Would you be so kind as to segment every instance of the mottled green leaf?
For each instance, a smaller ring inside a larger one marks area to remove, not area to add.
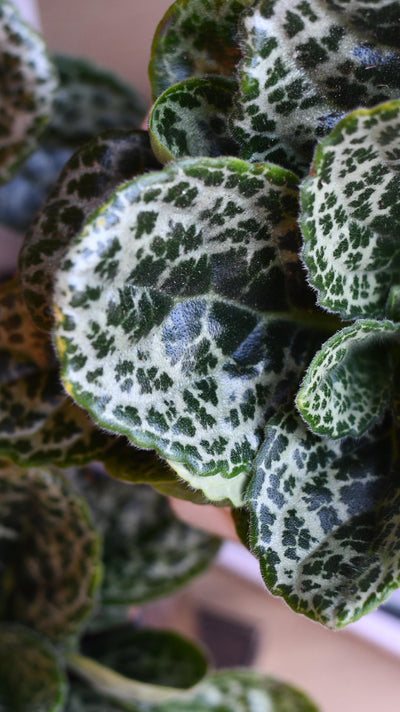
[[[265,160],[272,161],[301,173],[308,169],[317,139],[327,134],[344,113],[360,106],[369,107],[389,99],[396,99],[400,91],[400,54],[398,49],[386,45],[380,46],[362,30],[370,17],[364,13],[364,22],[352,29],[345,10],[340,13],[329,11],[329,2],[310,1],[293,4],[283,0],[267,0],[254,7],[243,17],[242,36],[242,49],[244,58],[239,71],[240,93],[237,100],[237,115],[233,123],[233,135],[241,146],[241,157],[251,161]],[[374,31],[374,19],[372,14],[369,34]]]
[[[234,158],[181,160],[163,170],[122,185],[104,207],[91,217],[66,254],[59,271],[55,293],[58,350],[61,358],[64,382],[69,393],[105,428],[124,434],[140,447],[156,449],[178,472],[180,476],[211,499],[230,499],[237,506],[268,416],[295,383],[321,335],[311,325],[298,323],[298,313],[292,315],[291,296],[307,293],[298,259],[296,176],[278,167],[265,164],[254,166]]]
[[[102,604],[114,606],[125,606],[168,594],[202,572],[212,561],[219,548],[219,540],[202,531],[186,525],[174,516],[166,499],[147,486],[122,483],[90,470],[71,471],[68,476],[88,502],[95,521],[103,537],[103,551],[104,573],[100,595]],[[98,627],[102,626],[99,619]]]
[[[50,328],[52,321],[50,310],[54,272],[65,253],[71,240],[94,210],[101,205],[120,183],[146,170],[160,167],[151,151],[147,133],[140,131],[115,131],[102,134],[77,151],[67,163],[42,210],[27,233],[20,257],[21,282],[26,302],[33,318],[42,329]]]
[[[73,151],[103,131],[114,129],[138,129],[144,116],[145,108],[142,101],[133,89],[111,74],[84,60],[62,56],[57,56],[52,59],[59,74],[59,84],[52,107],[52,114],[44,132],[40,138],[38,148],[22,166],[12,181],[0,188],[0,222],[22,232],[26,231]]]
[[[370,110],[355,111],[342,120],[328,137],[323,140],[318,147],[310,176],[302,184],[302,209],[301,226],[305,241],[303,257],[309,273],[310,284],[317,290],[319,303],[326,308],[339,313],[346,318],[363,317],[378,318],[385,315],[385,307],[391,288],[399,285],[400,250],[398,236],[400,228],[400,178],[398,165],[400,154],[400,101],[393,101]]]
[[[231,137],[228,125],[228,121],[232,106],[233,93],[236,87],[235,83],[224,77],[213,76],[189,78],[166,90],[157,100],[152,110],[149,121],[150,138],[154,152],[162,163],[187,156],[204,156],[237,155],[237,146]]]
[[[149,70],[154,100],[166,89],[189,77],[216,74],[231,76],[240,55],[238,32],[238,21],[243,10],[251,4],[254,0],[176,0],[168,10],[159,24],[153,39],[151,60]]]
[[[234,670],[215,673],[208,677],[195,688],[184,696],[158,706],[152,712],[318,712],[317,706],[301,691],[280,681],[253,671]]]
[[[294,411],[287,411],[271,420],[266,430],[266,439],[255,462],[254,474],[248,493],[248,502],[252,515],[251,547],[259,560],[265,582],[273,594],[282,596],[293,609],[332,628],[340,628],[357,619],[377,606],[400,584],[400,536],[398,462],[394,462],[394,451],[391,428],[386,423],[361,438],[333,440],[312,434]]]
[[[126,625],[125,626],[104,632],[85,636],[82,642],[82,650],[84,654],[93,658],[122,675],[143,682],[177,688],[190,688],[203,678],[207,670],[207,661],[203,652],[190,640],[174,632],[151,629],[142,629],[136,630]]]
[[[301,414],[311,428],[313,432],[328,435],[333,438],[339,438],[348,435],[359,436],[380,419],[387,408],[391,405],[392,395],[392,375],[395,365],[392,361],[392,348],[400,345],[400,325],[389,321],[359,320],[353,325],[339,331],[327,341],[311,362],[297,397],[297,404]]]
[[[330,11],[335,12],[342,18],[345,11],[346,15],[346,20],[356,31],[361,29],[363,33],[374,42],[380,42],[387,45],[392,45],[398,48],[400,47],[400,38],[398,30],[400,19],[400,6],[397,0],[325,0],[326,5],[329,7]]]
[[[13,3],[6,0],[0,0],[0,56],[2,68],[0,86],[1,105],[0,118],[0,183],[9,180],[19,165],[35,148],[37,139],[43,130],[51,112],[53,97],[57,82],[53,65],[48,56],[43,39],[25,22]]]
[[[61,712],[64,708],[66,685],[64,674],[54,653],[46,641],[33,632],[18,626],[0,625],[0,709],[4,712]]]
[[[82,622],[89,615],[94,603],[94,597],[99,586],[101,574],[99,537],[93,526],[84,500],[76,495],[59,476],[49,470],[39,469],[22,470],[15,467],[0,469],[0,620],[15,621],[36,629],[53,641],[63,642],[71,635],[76,634]]]
[[[139,451],[129,445],[125,439],[109,435],[95,426],[83,410],[75,405],[62,388],[58,373],[58,365],[52,351],[50,337],[34,325],[15,283],[11,282],[1,288],[0,295],[0,457],[5,457],[22,466],[55,464],[60,467],[86,464],[92,460],[102,460],[113,475],[133,481],[145,481],[166,486],[175,480],[168,468],[149,452]]]

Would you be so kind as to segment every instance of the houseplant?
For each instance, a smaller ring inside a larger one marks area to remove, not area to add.
[[[31,327],[42,351],[35,364],[42,377],[35,390],[23,388],[24,399],[12,406],[14,438],[3,438],[1,454],[21,464],[78,465],[101,459],[110,473],[132,481],[147,481],[166,493],[235,506],[241,537],[258,557],[268,587],[299,611],[332,627],[341,627],[376,606],[398,585],[397,526],[397,410],[398,296],[395,232],[398,219],[398,48],[395,27],[399,3],[300,3],[295,9],[278,0],[268,3],[234,2],[209,4],[191,1],[174,3],[155,34],[151,71],[156,102],[149,123],[155,157],[168,166],[120,184],[127,176],[109,170],[111,159],[128,155],[143,167],[148,148],[144,134],[102,136],[73,156],[27,235],[20,261],[21,290],[36,327]],[[47,330],[53,330],[65,388],[102,429],[119,433],[141,448],[154,448],[172,467],[172,471],[146,453],[100,432],[75,405],[81,419],[78,447],[60,447],[61,434],[71,432],[71,417],[58,418],[56,430],[44,425],[67,397],[56,384],[54,358],[49,348]],[[27,419],[35,423],[35,438],[27,442],[18,431]],[[298,227],[299,178],[303,176],[301,191],[303,244]],[[27,366],[20,349],[16,357],[23,373]],[[7,302],[17,304],[14,291]],[[32,393],[38,405],[32,412]]]

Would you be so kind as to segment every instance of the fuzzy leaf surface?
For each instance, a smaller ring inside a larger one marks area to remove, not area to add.
[[[12,281],[0,289],[0,457],[6,458],[23,467],[53,464],[62,467],[86,464],[93,460],[102,460],[113,476],[132,481],[145,481],[166,486],[175,483],[176,477],[149,452],[139,451],[129,445],[124,438],[117,438],[101,431],[67,395],[60,384],[58,365],[53,353],[50,337],[33,324],[16,283]]]
[[[330,135],[321,142],[317,149],[311,174],[303,183],[301,193],[302,210],[301,225],[304,238],[303,258],[308,270],[310,283],[317,291],[319,303],[327,309],[339,313],[345,318],[381,318],[385,316],[386,304],[391,288],[399,285],[400,252],[398,238],[400,226],[399,194],[400,188],[399,162],[400,152],[400,101],[392,101],[372,109],[352,112],[339,123]]]
[[[23,19],[13,3],[3,0],[0,4],[0,56],[2,68],[0,87],[1,104],[0,125],[1,130],[0,147],[0,184],[10,179],[20,163],[34,150],[38,137],[43,130],[51,112],[53,97],[57,84],[56,76],[53,65],[47,53],[44,41]]]
[[[301,691],[291,686],[277,680],[255,672],[240,670],[231,670],[226,672],[219,672],[209,676],[181,699],[177,698],[155,708],[152,712],[318,712],[317,706]]]
[[[206,657],[201,649],[188,639],[174,632],[151,629],[142,629],[136,630],[126,625],[125,626],[85,637],[82,642],[82,650],[84,654],[97,660],[104,665],[124,676],[150,684],[179,688],[189,688],[198,683],[204,676],[208,667]]]
[[[3,620],[17,622],[36,629],[54,642],[65,642],[68,637],[75,634],[93,607],[95,595],[101,579],[100,546],[98,535],[94,528],[84,500],[74,494],[64,481],[54,473],[43,469],[20,470],[14,467],[0,469],[0,563],[1,578],[0,615]]]
[[[37,212],[42,205],[65,164],[75,150],[98,134],[110,129],[138,129],[144,116],[145,110],[143,103],[134,90],[109,73],[84,60],[62,56],[54,56],[53,61],[59,75],[59,86],[55,94],[51,116],[43,133],[40,137],[37,149],[20,168],[16,176],[8,183],[0,187],[0,222],[20,232],[25,232],[32,222]]]
[[[167,595],[184,584],[207,568],[212,562],[219,548],[220,540],[204,532],[189,526],[178,520],[172,512],[166,499],[148,486],[123,483],[87,470],[68,472],[68,477],[88,503],[97,526],[102,533],[104,572],[100,597],[102,605],[115,606],[126,606]]]
[[[265,160],[272,161],[301,174],[308,170],[317,139],[327,134],[344,113],[360,106],[371,107],[385,100],[398,98],[400,88],[400,51],[395,47],[381,46],[364,34],[360,25],[354,30],[347,23],[347,9],[340,14],[330,11],[329,3],[320,0],[292,5],[285,0],[268,0],[253,7],[250,13],[243,16],[242,35],[243,60],[239,69],[239,81],[240,91],[236,101],[237,113],[233,120],[233,135],[240,145],[242,158],[253,161]]]
[[[171,86],[193,76],[220,74],[230,77],[240,56],[238,33],[238,22],[244,9],[251,5],[253,0],[176,0],[167,11],[157,28],[153,40],[149,70],[154,99]]]
[[[345,11],[347,21],[356,31],[361,30],[370,39],[374,42],[378,42],[400,48],[400,43],[399,34],[397,30],[400,22],[400,7],[397,0],[323,0],[331,12],[335,12],[342,17]]]
[[[43,329],[50,329],[52,322],[50,307],[52,297],[54,273],[59,263],[63,258],[71,240],[81,228],[85,221],[113,192],[119,184],[143,171],[160,167],[152,153],[147,134],[142,131],[112,131],[98,136],[76,152],[68,162],[51,192],[42,210],[38,215],[27,234],[20,255],[20,278],[25,299],[34,321]]]
[[[267,586],[273,594],[283,597],[293,609],[331,628],[340,628],[357,619],[380,604],[400,584],[398,463],[394,462],[391,428],[386,423],[361,438],[328,439],[311,433],[295,412],[291,410],[277,415],[266,428],[266,439],[255,462],[254,474],[248,493],[248,505],[251,511],[251,548],[260,561],[261,571]]]
[[[185,80],[163,92],[154,105],[149,120],[150,138],[155,155],[164,163],[187,156],[202,156],[237,155],[237,146],[231,137],[228,125],[228,120],[232,107],[233,93],[237,85],[226,77],[213,76],[209,77],[196,77]]]
[[[391,359],[391,347],[398,348],[400,340],[400,325],[389,321],[359,320],[354,324],[338,332],[325,343],[320,351],[313,359],[309,367],[297,397],[297,405],[301,414],[314,433],[325,434],[332,438],[340,438],[348,435],[360,436],[374,423],[378,421],[392,402],[392,374],[394,365]]]
[[[305,287],[297,255],[296,202],[296,179],[291,173],[267,164],[254,166],[233,158],[186,159],[122,186],[104,207],[94,214],[71,246],[59,270],[55,292],[55,310],[58,346],[66,389],[101,426],[125,435],[140,447],[157,449],[195,488],[202,477],[202,489],[209,498],[208,483],[215,475],[226,480],[226,492],[221,491],[219,499],[230,498],[229,481],[239,476],[244,484],[261,439],[266,417],[298,379],[316,339],[315,330],[292,319],[290,296]]]
[[[6,625],[0,625],[0,707],[3,712],[61,712],[64,708],[66,688],[66,682],[64,674],[54,653],[46,641],[32,631],[18,626]]]

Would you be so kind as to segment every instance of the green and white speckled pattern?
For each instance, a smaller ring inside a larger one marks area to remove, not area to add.
[[[75,234],[79,232],[86,219],[108,198],[119,184],[143,171],[160,167],[151,151],[147,133],[140,131],[110,131],[98,136],[76,152],[67,163],[43,207],[26,235],[20,255],[20,279],[25,300],[34,321],[43,329],[50,329],[52,324],[51,309],[54,273]]]
[[[317,708],[311,700],[299,690],[275,679],[256,672],[233,669],[229,671],[214,673],[182,697],[155,707],[153,712],[318,712]]]
[[[251,545],[260,562],[262,573],[266,584],[273,594],[282,596],[293,609],[331,628],[339,628],[357,619],[377,606],[400,584],[399,505],[398,471],[391,471],[393,459],[392,432],[387,424],[360,439],[333,440],[312,434],[294,411],[286,411],[272,419],[266,429],[266,439],[255,462],[254,474],[248,493],[248,502],[251,512]]]
[[[0,5],[0,59],[1,63],[0,82],[1,107],[0,114],[0,183],[9,180],[18,166],[35,148],[37,139],[44,128],[50,114],[55,90],[57,86],[56,74],[52,63],[47,54],[43,39],[24,21],[13,3],[1,0]]]
[[[64,643],[68,637],[77,633],[83,621],[92,610],[95,595],[101,580],[100,542],[89,515],[89,511],[83,499],[74,494],[64,481],[53,472],[42,469],[20,470],[14,467],[0,468],[0,503],[1,579],[0,610],[3,618],[32,627],[56,643]]]
[[[89,220],[83,231],[70,248],[59,271],[55,293],[58,346],[66,388],[101,426],[126,434],[136,445],[153,448],[177,467],[182,478],[196,475],[246,478],[261,440],[266,416],[296,382],[315,343],[315,332],[295,322],[290,313],[290,291],[298,276],[302,280],[297,253],[296,211],[296,177],[278,167],[265,165],[252,166],[237,159],[189,159],[169,165],[163,172],[142,177],[121,187],[111,200]]]
[[[68,478],[90,505],[95,523],[103,537],[104,576],[100,595],[102,605],[113,605],[126,606],[167,595],[186,583],[204,570],[212,563],[220,544],[220,540],[185,524],[176,518],[169,507],[167,500],[148,486],[123,483],[106,476],[101,476],[88,470],[76,470],[67,472]]]
[[[399,160],[400,156],[400,101],[393,101],[372,109],[355,111],[344,118],[318,147],[310,177],[303,182],[301,193],[302,211],[301,226],[304,237],[303,259],[308,270],[310,284],[317,290],[319,303],[326,308],[339,313],[346,318],[362,317],[379,318],[385,316],[386,303],[391,287],[399,285],[400,245],[398,237],[400,228],[399,196],[400,192]]]
[[[54,651],[48,643],[38,635],[32,631],[17,625],[0,625],[0,707],[3,712],[57,712],[64,710],[66,694],[66,682],[65,675]]]
[[[196,77],[185,80],[165,91],[154,104],[149,121],[150,138],[154,152],[162,163],[188,156],[202,156],[237,155],[237,146],[231,136],[228,125],[236,83],[224,77],[215,76],[213,77]]]
[[[313,432],[328,435],[333,438],[340,438],[348,435],[359,436],[380,419],[396,394],[392,393],[393,384],[392,371],[396,367],[391,361],[391,347],[395,347],[398,352],[400,341],[400,325],[389,321],[359,320],[353,325],[339,331],[325,343],[310,365],[297,397],[297,404],[301,414]]]
[[[244,58],[239,68],[240,93],[237,99],[237,116],[233,123],[233,133],[241,148],[241,157],[251,161],[268,160],[304,174],[310,163],[317,138],[325,136],[345,112],[363,106],[372,106],[386,100],[398,98],[400,90],[400,53],[394,48],[372,44],[361,34],[346,27],[346,14],[330,13],[326,3],[321,0],[290,2],[286,0],[269,0],[254,7],[243,19],[242,49]]]

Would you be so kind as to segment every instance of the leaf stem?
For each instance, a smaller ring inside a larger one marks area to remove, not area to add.
[[[146,684],[126,677],[92,659],[76,653],[72,653],[67,656],[67,662],[70,670],[88,683],[97,691],[101,694],[109,698],[122,702],[132,702],[161,703],[173,697],[182,696],[187,690],[157,685]]]

